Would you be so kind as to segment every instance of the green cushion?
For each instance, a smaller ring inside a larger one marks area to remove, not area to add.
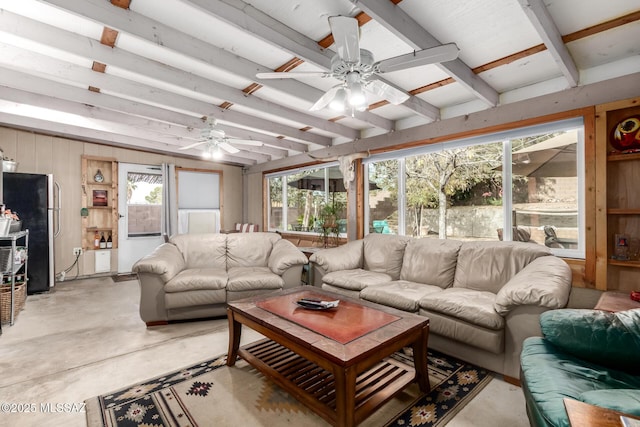
[[[611,390],[596,390],[584,392],[579,396],[579,400],[594,405],[611,409],[631,415],[640,416],[640,390],[634,389],[613,389]]]
[[[541,330],[545,338],[555,346],[572,355],[584,360],[631,373],[640,373],[640,309],[629,310],[613,313],[597,310],[573,309],[548,310],[540,315]]]

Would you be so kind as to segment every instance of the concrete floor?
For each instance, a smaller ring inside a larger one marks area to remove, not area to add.
[[[20,313],[14,326],[3,325],[0,340],[0,426],[58,426],[73,427],[86,425],[83,409],[82,402],[86,399],[225,353],[227,349],[228,340],[226,319],[179,323],[147,329],[138,316],[139,289],[136,281],[114,282],[108,277],[58,283],[53,291],[45,294],[29,296],[24,310]],[[521,389],[496,378],[447,425],[451,427],[477,427],[528,426],[523,395]],[[68,404],[64,411],[56,413],[46,412],[41,404],[53,404]],[[259,338],[257,334],[244,327],[242,343],[250,342]],[[13,409],[36,410],[26,413],[7,413],[5,403],[14,403]]]

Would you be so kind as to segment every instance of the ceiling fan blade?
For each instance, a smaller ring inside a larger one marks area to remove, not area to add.
[[[337,91],[341,88],[341,85],[337,85],[328,90],[309,110],[312,111],[316,111],[320,110],[324,108],[332,101],[335,96]]]
[[[382,73],[397,71],[409,68],[454,60],[458,57],[459,49],[454,43],[447,44],[410,53],[383,60],[378,62],[377,67],[378,71]]]
[[[234,147],[230,144],[226,142],[219,142],[218,145],[220,148],[232,154],[235,154],[240,152],[240,150]]]
[[[250,146],[263,146],[263,143],[259,141],[253,140],[245,140],[241,139],[229,138],[229,142],[233,144],[245,145]]]
[[[333,36],[337,52],[339,56],[343,61],[351,63],[358,63],[360,60],[359,33],[359,27],[357,19],[343,16],[335,16],[333,17],[329,17],[329,22]]]
[[[200,141],[186,146],[180,147],[179,150],[185,150],[193,148],[203,144],[205,144],[209,141]]]
[[[392,104],[397,105],[401,104],[407,100],[411,96],[377,79],[373,79],[364,86],[365,90],[366,90],[386,100]]]
[[[257,73],[256,77],[260,79],[271,79],[294,78],[322,77],[327,77],[332,74],[325,72],[268,72],[266,73]]]

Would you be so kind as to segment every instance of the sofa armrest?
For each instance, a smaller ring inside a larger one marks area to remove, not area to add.
[[[165,283],[172,279],[176,275],[185,268],[185,262],[181,253],[175,245],[170,243],[164,243],[158,247],[150,254],[144,257],[135,263],[132,268],[133,272],[159,275]]]
[[[320,250],[312,255],[309,260],[313,263],[325,274],[334,271],[347,270],[361,268],[363,264],[363,240],[355,240],[338,247]]]
[[[502,315],[505,315],[518,306],[525,305],[531,305],[553,309],[566,307],[571,289],[572,274],[569,266],[561,259],[554,256],[544,256],[535,259],[506,283],[497,294],[494,306],[495,310]]]
[[[272,272],[281,276],[285,273],[285,271],[294,266],[298,266],[306,264],[308,261],[306,256],[290,242],[287,240],[282,239],[274,243],[268,262],[268,266]]]

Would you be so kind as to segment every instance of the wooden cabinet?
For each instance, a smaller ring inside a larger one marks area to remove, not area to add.
[[[94,250],[94,239],[97,232],[100,237],[104,234],[105,240],[111,235],[113,249],[117,248],[118,224],[118,173],[116,160],[112,158],[82,156],[82,238],[82,246],[85,251]]]
[[[597,223],[596,234],[596,288],[603,290],[616,290],[627,291],[640,289],[640,260],[638,254],[634,249],[640,244],[640,153],[624,153],[617,151],[611,143],[614,130],[622,120],[635,116],[640,117],[640,97],[596,106],[596,146],[597,152],[596,177],[596,219]],[[627,244],[626,248],[616,248],[616,235]],[[627,251],[625,256],[616,250]]]

